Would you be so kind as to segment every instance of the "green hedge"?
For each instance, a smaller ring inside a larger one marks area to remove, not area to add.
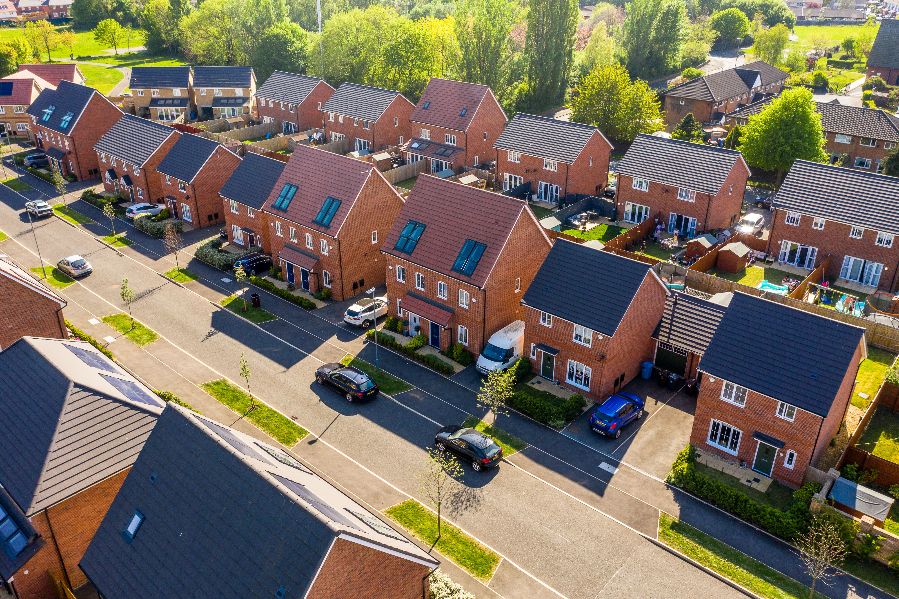
[[[392,335],[373,330],[370,330],[366,333],[367,339],[374,340],[377,334],[377,343],[381,345],[392,349],[408,357],[413,360],[423,364],[436,371],[448,376],[452,375],[456,372],[451,365],[432,354],[420,354],[416,352],[416,348],[415,337],[406,344],[399,343]]]
[[[204,244],[197,249],[195,253],[196,258],[218,269],[226,271],[232,270],[235,261],[249,253],[249,251],[245,251],[239,254],[235,254],[223,251],[220,249],[224,242],[220,239],[216,238]]]
[[[474,362],[474,355],[466,349],[465,346],[459,343],[452,343],[443,354],[463,366],[468,366]]]
[[[536,389],[526,384],[519,384],[508,404],[512,408],[526,415],[539,422],[555,428],[561,428],[582,413],[587,404],[583,395],[575,394],[566,399],[561,398],[551,393]]]
[[[170,226],[174,227],[178,233],[183,233],[183,222],[180,220],[170,220],[159,222],[152,219],[144,215],[134,218],[134,224],[135,228],[154,238],[161,239],[165,234],[166,229]]]
[[[87,342],[109,358],[114,360],[114,354],[93,337],[75,326],[69,321],[65,319],[65,325],[74,336],[83,341]]]
[[[88,189],[83,192],[81,196],[81,199],[101,210],[108,204],[115,204],[115,198],[99,195]]]
[[[188,403],[184,401],[178,396],[172,392],[164,390],[154,390],[154,393],[166,402],[172,403],[188,409],[197,413],[201,413]]]
[[[754,524],[780,538],[791,541],[808,528],[811,516],[809,506],[813,495],[821,488],[819,484],[811,482],[807,483],[793,493],[793,502],[787,510],[782,511],[770,506],[759,503],[740,491],[703,474],[696,469],[696,449],[690,444],[679,454],[666,481],[744,520]]]
[[[297,305],[306,310],[312,310],[316,308],[316,304],[307,298],[295,295],[288,290],[277,287],[273,282],[263,277],[253,275],[249,277],[249,281],[253,284],[279,297]]]

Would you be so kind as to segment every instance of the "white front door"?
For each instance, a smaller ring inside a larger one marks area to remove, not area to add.
[[[418,327],[420,327],[420,317],[415,314],[409,313],[409,321],[410,333],[413,335],[417,334],[416,329]]]
[[[244,244],[243,236],[243,232],[241,228],[237,225],[232,225],[232,240],[234,244],[240,245]]]
[[[192,218],[191,209],[189,205],[183,203],[181,204],[182,212],[182,220],[192,223]]]

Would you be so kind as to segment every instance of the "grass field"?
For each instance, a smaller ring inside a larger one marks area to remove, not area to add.
[[[95,40],[92,32],[86,31],[84,32],[75,32],[76,41],[71,51],[76,60],[88,57],[107,57],[106,50],[110,50],[109,56],[112,56],[112,47],[108,48]],[[13,28],[0,28],[0,42],[7,42],[24,35],[24,28],[17,27]],[[60,46],[50,51],[50,56],[56,60],[70,60],[70,51],[68,47]],[[131,45],[135,47],[140,46],[143,42],[143,35],[133,35]],[[46,50],[41,52],[40,60],[46,61],[47,57]],[[57,31],[64,31],[68,27],[56,27]],[[120,48],[119,52],[123,53],[124,49]]]
[[[857,446],[862,449],[876,456],[895,463],[899,463],[899,415],[881,406],[872,417]]]
[[[275,316],[266,310],[253,307],[248,298],[246,301],[241,297],[235,294],[225,298],[220,302],[222,306],[228,310],[257,324],[263,323],[275,319]],[[245,306],[249,306],[245,311]]]
[[[896,355],[881,349],[868,347],[868,357],[861,363],[856,379],[856,383],[851,401],[854,406],[864,410],[873,400],[876,392],[885,378],[887,373],[895,359]],[[861,393],[867,394],[866,398],[861,397]]]
[[[114,67],[109,67],[91,64],[80,63],[79,68],[84,76],[87,85],[95,88],[106,96],[123,78],[123,74]]]
[[[285,446],[291,447],[307,435],[307,431],[282,414],[263,404],[254,401],[244,390],[223,379],[219,379],[202,384],[205,391],[237,413],[242,415]]]
[[[528,444],[521,439],[502,429],[494,426],[489,425],[473,416],[469,416],[461,426],[474,428],[479,431],[489,436],[501,447],[504,457],[508,457],[525,448]]]
[[[178,283],[188,283],[196,280],[200,277],[190,270],[183,268],[174,268],[164,273],[164,276]]]
[[[94,224],[94,221],[87,216],[71,208],[64,204],[60,203],[53,206],[52,208],[55,214],[66,221],[76,225],[85,224]]]
[[[383,370],[376,369],[375,366],[365,361],[347,354],[340,362],[345,366],[351,366],[366,373],[378,386],[381,391],[387,394],[394,395],[411,389],[411,386]]]
[[[15,191],[22,192],[32,189],[31,187],[20,178],[16,177],[17,178],[12,178],[2,181],[2,183],[11,189]]]
[[[132,319],[128,314],[121,313],[104,316],[102,321],[116,330],[139,346],[144,346],[158,339],[158,334],[138,321]]]
[[[102,241],[114,247],[127,247],[133,245],[133,241],[127,238],[125,232],[124,232],[113,235],[108,235],[101,237]]]
[[[43,274],[46,270],[46,282],[53,287],[59,289],[64,289],[74,283],[75,281],[67,275],[57,268],[48,265],[43,268],[39,267],[31,268],[31,272],[38,278],[43,280]]]
[[[828,46],[838,45],[847,37],[857,37],[866,26],[864,25],[807,25],[803,26],[796,26],[793,32],[797,39],[789,42],[787,49],[795,47],[805,50],[813,49],[817,41],[826,41]]]

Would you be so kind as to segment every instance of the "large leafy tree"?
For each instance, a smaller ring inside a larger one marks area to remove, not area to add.
[[[749,18],[741,11],[738,8],[733,7],[714,13],[710,19],[710,25],[718,34],[718,43],[723,47],[731,47],[738,46],[750,31],[751,24]]]
[[[334,84],[339,84],[347,81],[364,82],[370,80],[369,73],[373,66],[377,64],[379,52],[385,39],[390,39],[400,17],[395,10],[379,6],[371,6],[364,10],[356,9],[336,14],[325,23],[321,37],[314,46],[314,56],[310,57],[310,70]]]
[[[519,5],[515,0],[457,0],[454,13],[455,32],[460,51],[460,76],[466,81],[487,85],[500,94],[508,84],[514,53],[514,47],[511,35],[514,26],[518,19]]]
[[[86,31],[93,29],[100,21],[110,18],[115,19],[120,23],[130,25],[136,23],[139,10],[133,0],[77,0],[72,4],[71,11],[74,29]]]
[[[51,55],[51,51],[59,47],[60,39],[56,29],[47,20],[38,20],[26,23],[24,34],[25,38],[34,50],[36,56],[40,53],[46,52],[48,63],[52,60]]]
[[[797,159],[821,162],[826,161],[825,142],[820,113],[816,110],[811,91],[807,88],[797,87],[785,91],[760,112],[750,117],[747,123],[741,130],[739,149],[750,166],[775,172],[779,181]]]
[[[580,56],[578,63],[579,77],[583,77],[598,66],[608,66],[617,63],[616,53],[617,49],[617,45],[613,36],[608,33],[608,26],[606,22],[600,21],[596,25],[591,32],[586,46]]]
[[[0,77],[4,77],[16,71],[18,67],[17,50],[5,42],[0,45]]]
[[[789,31],[785,25],[778,24],[768,29],[763,29],[756,33],[753,51],[756,57],[770,64],[781,64],[784,60],[784,51],[789,40]]]
[[[241,18],[245,10],[243,0],[204,0],[198,8],[182,19],[179,24],[179,35],[183,52],[191,62],[202,64],[246,64],[248,60]]]
[[[662,129],[664,125],[662,118],[660,102],[655,92],[643,80],[631,81],[626,69],[619,65],[609,65],[595,69],[582,79],[575,91],[571,102],[572,120],[597,126],[608,136],[619,141],[633,140],[639,133],[651,133]]]
[[[632,0],[628,5],[621,35],[622,52],[629,72],[637,77],[650,78],[677,69],[681,63],[681,50],[686,37],[688,21],[684,0]]]
[[[724,9],[735,7],[741,10],[750,20],[754,20],[757,15],[762,15],[764,25],[771,27],[780,23],[785,25],[786,27],[791,28],[795,25],[795,16],[791,11],[784,0],[724,0],[719,8]]]
[[[118,54],[118,47],[123,43],[125,36],[125,28],[118,22],[114,19],[109,18],[102,21],[94,28],[93,33],[94,39],[101,44],[112,47],[116,55]]]
[[[286,20],[269,28],[258,40],[251,62],[260,81],[264,81],[273,71],[278,70],[297,73],[306,73],[308,58],[307,46],[308,42],[308,33],[298,25]]]
[[[899,177],[899,146],[891,151],[883,161],[882,164],[882,173],[895,177]]]
[[[527,75],[528,83],[531,94],[530,103],[533,108],[544,108],[557,105],[563,99],[573,63],[573,53],[576,29],[579,16],[578,0],[530,0],[527,21],[528,28],[525,49],[528,67]]]
[[[178,24],[180,20],[186,13],[180,13],[173,8],[174,0],[146,0],[138,16],[138,21],[141,27],[146,33],[146,45],[148,50],[153,53],[176,53],[180,47]]]

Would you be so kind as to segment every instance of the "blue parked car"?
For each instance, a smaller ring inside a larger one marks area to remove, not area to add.
[[[617,438],[621,437],[621,429],[632,421],[642,418],[644,411],[645,401],[633,393],[625,392],[619,392],[612,395],[596,408],[589,418],[589,422],[592,430],[603,435]]]

